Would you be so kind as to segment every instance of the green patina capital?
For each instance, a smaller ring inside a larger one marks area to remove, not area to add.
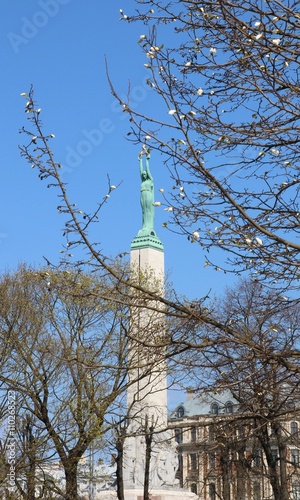
[[[149,248],[154,248],[161,251],[164,251],[163,243],[161,241],[157,236],[145,235],[147,236],[139,236],[139,233],[133,240],[131,244],[131,250],[136,249]]]

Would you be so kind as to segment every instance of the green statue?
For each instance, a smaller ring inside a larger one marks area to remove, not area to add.
[[[131,249],[133,250],[145,248],[153,248],[163,252],[164,250],[163,244],[157,236],[154,227],[154,212],[155,208],[154,197],[154,182],[150,170],[149,162],[150,158],[150,154],[144,145],[138,158],[140,167],[141,185],[140,191],[141,191],[140,201],[142,210],[142,227],[138,232],[137,236],[133,240],[131,244]],[[143,156],[146,155],[145,167],[143,164]]]
[[[141,153],[138,158],[140,166],[141,186],[141,196],[140,200],[142,209],[142,229],[139,231],[138,236],[142,236],[149,235],[156,236],[154,229],[154,182],[150,170],[149,162],[150,158],[150,154],[147,154],[146,159],[146,167],[144,170],[143,163],[143,159]]]

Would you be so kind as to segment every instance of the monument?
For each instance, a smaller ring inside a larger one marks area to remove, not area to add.
[[[154,183],[150,168],[150,154],[143,149],[138,158],[141,179],[140,200],[142,211],[142,227],[132,242],[130,256],[131,280],[136,284],[137,295],[136,304],[131,311],[131,336],[128,359],[130,385],[127,394],[128,425],[124,444],[123,475],[125,500],[143,500],[145,481],[149,492],[149,500],[185,500],[198,498],[193,493],[180,489],[176,474],[178,463],[175,440],[172,432],[168,427],[167,398],[167,373],[164,352],[165,322],[163,308],[159,300],[155,300],[155,296],[164,297],[164,248],[154,229]],[[154,293],[145,299],[145,294],[139,292],[139,287]],[[116,497],[107,496],[107,499]]]

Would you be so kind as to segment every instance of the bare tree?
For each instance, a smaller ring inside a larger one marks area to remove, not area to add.
[[[5,387],[15,391],[20,400],[20,412],[24,412],[27,419],[24,430],[27,447],[27,460],[25,469],[27,477],[28,498],[34,498],[34,492],[37,481],[38,448],[34,438],[35,422],[37,422],[51,444],[50,450],[60,461],[65,472],[66,492],[57,486],[55,490],[68,500],[78,498],[78,464],[90,445],[96,446],[101,437],[113,427],[115,419],[126,418],[124,394],[129,384],[137,383],[131,372],[138,373],[137,367],[129,364],[127,353],[129,330],[128,311],[114,300],[117,293],[109,278],[99,280],[96,275],[90,276],[81,271],[34,270],[22,267],[14,274],[5,273],[1,276],[0,285],[1,292],[0,325],[2,362],[0,373],[0,379]]]
[[[140,22],[144,31],[138,42],[145,55],[145,66],[149,74],[148,83],[150,91],[157,95],[157,106],[152,106],[150,116],[131,108],[129,88],[127,103],[121,98],[111,82],[112,93],[119,101],[130,120],[129,138],[136,144],[145,143],[144,150],[155,149],[160,151],[174,187],[165,191],[166,226],[175,231],[180,232],[207,251],[207,264],[233,271],[246,270],[270,282],[280,282],[282,287],[297,285],[299,273],[299,133],[299,6],[297,2],[288,2],[249,0],[244,2],[224,0],[185,1],[137,0],[134,12],[122,12],[121,20],[125,22]],[[228,259],[225,265],[220,250],[227,252]]]
[[[292,480],[299,477],[298,464],[292,464],[290,449],[299,446],[296,434],[292,435],[290,425],[292,421],[298,422],[300,417],[300,390],[298,373],[276,362],[270,353],[278,351],[283,358],[286,350],[296,348],[299,342],[299,307],[282,301],[276,292],[266,289],[259,283],[244,280],[237,288],[228,290],[224,300],[216,303],[216,314],[233,323],[241,335],[241,342],[218,340],[218,335],[223,338],[223,332],[211,332],[216,342],[203,353],[198,352],[198,368],[194,357],[191,370],[191,377],[199,377],[198,383],[202,391],[230,391],[239,411],[217,418],[214,427],[214,437],[211,441],[211,449],[218,454],[220,476],[223,480],[223,497],[230,499],[230,490],[226,489],[230,476],[235,481],[238,498],[243,498],[246,480],[267,478],[272,488],[274,499],[289,500]],[[207,373],[207,378],[204,382],[203,373],[204,369]],[[255,345],[262,348],[257,351]]]

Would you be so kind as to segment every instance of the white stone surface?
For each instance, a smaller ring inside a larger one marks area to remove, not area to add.
[[[146,377],[142,378],[135,384],[129,387],[127,395],[128,408],[136,401],[135,409],[138,409],[138,402],[141,401],[141,407],[149,409],[148,415],[154,412],[162,427],[167,424],[167,400],[166,369],[161,362],[151,368],[151,372]],[[131,269],[131,275],[141,281],[142,286],[149,287],[154,290],[159,294],[164,295],[164,252],[154,248],[148,247],[131,250],[131,257],[130,261]],[[146,309],[138,309],[132,315],[132,328],[137,330],[137,337],[142,331],[142,336],[148,335],[147,342],[154,342],[154,336],[164,333],[165,326],[163,315],[156,310]],[[152,354],[151,348],[143,350],[145,356]],[[153,302],[153,309],[158,309],[162,306],[158,303]],[[138,378],[137,372],[134,376]]]
[[[150,500],[195,500],[199,497],[190,492],[181,489],[174,491],[170,491],[159,489],[153,490],[150,494]],[[143,489],[130,489],[130,490],[124,490],[125,500],[143,500]],[[99,498],[97,495],[97,500],[116,500],[117,496],[116,492],[101,492]]]
[[[151,269],[157,278],[161,279],[163,286],[164,278],[164,252],[154,248],[150,247],[143,247],[145,248],[135,249],[131,250],[131,255],[130,260],[132,268],[138,268],[144,270]]]
[[[132,435],[125,440],[124,453],[124,485],[128,491],[132,488],[143,488],[145,473],[145,454],[146,448],[144,430],[146,420],[154,429],[153,440],[151,448],[150,475],[150,489],[167,488],[171,490],[179,484],[175,477],[178,466],[178,462],[175,443],[172,433],[168,428],[167,407],[167,382],[166,365],[164,359],[164,349],[144,346],[137,359],[133,345],[132,361],[137,361],[138,368],[129,376],[139,379],[129,387],[127,397],[129,416],[131,416],[128,433]],[[131,250],[131,276],[140,280],[142,286],[147,287],[161,295],[164,295],[164,252],[151,246]],[[147,344],[155,344],[155,340],[165,335],[165,322],[161,303],[153,301],[152,308],[137,308],[132,314],[132,326],[133,336],[136,328],[136,336],[141,340],[145,339]],[[154,363],[149,373],[149,365],[144,368],[143,363],[144,359]],[[157,364],[155,360],[154,356],[157,356]]]

